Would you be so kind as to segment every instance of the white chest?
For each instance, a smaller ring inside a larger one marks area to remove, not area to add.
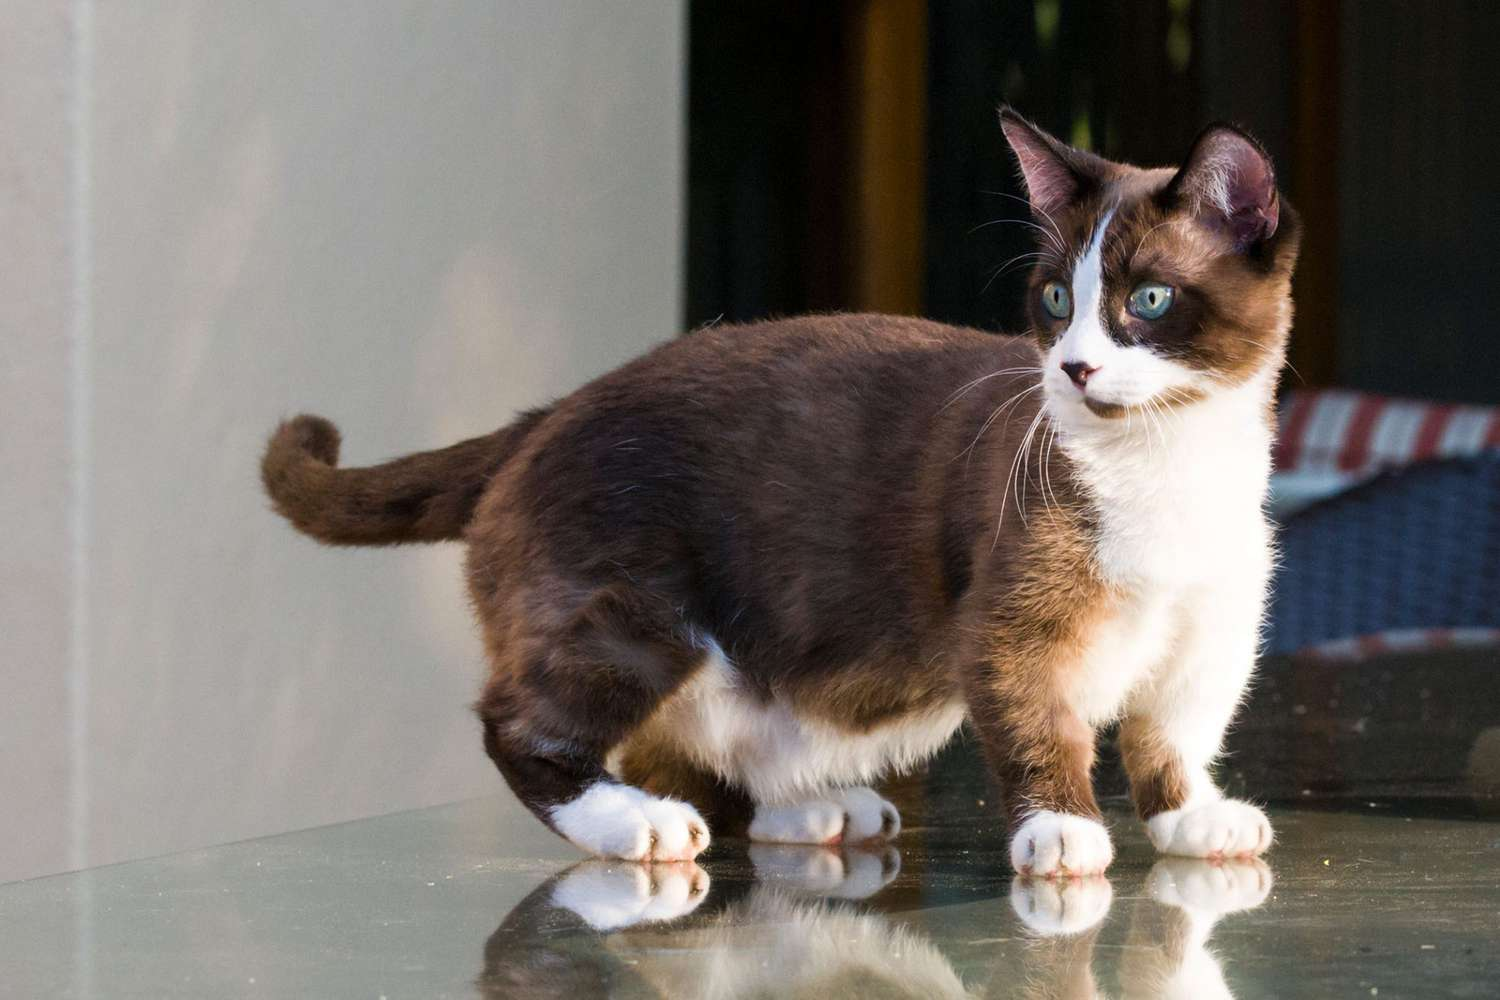
[[[1262,576],[1270,566],[1271,535],[1263,509],[1269,479],[1271,436],[1258,390],[1249,390],[1203,401],[1175,415],[1171,426],[1144,425],[1092,435],[1065,435],[1064,445],[1093,501],[1099,523],[1097,559],[1106,579],[1123,585],[1180,589],[1230,577]]]
[[[1178,635],[1180,620],[1178,603],[1169,591],[1158,587],[1131,596],[1117,611],[1093,624],[1083,656],[1067,677],[1066,695],[1069,704],[1086,723],[1096,726],[1114,719],[1133,691],[1147,680],[1167,658]]]

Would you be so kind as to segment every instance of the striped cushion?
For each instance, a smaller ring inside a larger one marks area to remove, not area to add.
[[[1380,472],[1434,459],[1472,456],[1487,450],[1500,450],[1500,408],[1412,400],[1337,389],[1303,390],[1289,392],[1281,403],[1272,484],[1272,513],[1282,520],[1311,503],[1329,497]]]
[[[1279,417],[1280,431],[1274,460],[1277,472],[1304,471],[1334,472],[1353,478],[1363,478],[1387,468],[1398,467],[1433,458],[1468,456],[1500,447],[1500,408],[1429,402],[1330,389],[1293,391],[1284,398]]]

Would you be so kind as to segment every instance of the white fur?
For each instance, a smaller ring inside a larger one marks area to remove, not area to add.
[[[578,798],[553,808],[551,814],[553,825],[567,839],[593,854],[635,861],[689,861],[709,845],[708,827],[692,806],[680,801],[655,797],[633,787],[609,782],[598,782],[588,787]]]
[[[1261,854],[1271,846],[1273,835],[1270,825],[1263,812],[1255,806],[1235,800],[1222,799],[1158,814],[1147,822],[1148,833],[1157,850],[1165,854],[1197,858],[1249,857]]]
[[[799,715],[793,706],[779,700],[766,703],[743,689],[736,671],[715,641],[703,639],[708,655],[702,668],[660,711],[653,721],[653,730],[675,741],[681,750],[712,772],[746,789],[757,804],[789,804],[826,798],[829,787],[868,784],[889,771],[908,770],[942,748],[968,713],[961,699],[865,732],[853,732],[820,720]]]
[[[1102,824],[1086,817],[1044,810],[1030,815],[1013,834],[1010,852],[1012,865],[1017,872],[1041,878],[1049,878],[1061,875],[1084,876],[1101,874],[1113,859],[1113,850],[1108,833]]]
[[[826,796],[790,805],[758,805],[748,832],[752,841],[791,844],[824,844],[833,842],[854,843],[876,839],[888,839],[897,836],[900,828],[899,814],[893,805],[866,786],[832,791]]]

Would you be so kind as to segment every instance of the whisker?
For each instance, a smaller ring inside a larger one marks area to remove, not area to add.
[[[1041,374],[1043,369],[1036,367],[1023,367],[999,370],[979,377],[962,386],[952,394],[948,398],[937,412],[941,413],[954,404],[962,396],[980,384],[992,378],[1015,374]]]
[[[1005,489],[1003,493],[995,534],[992,542],[991,553],[997,545],[1003,524],[1006,508],[1016,476],[1022,454],[1029,443],[1031,433],[1044,414],[1045,410],[1039,409],[1026,433],[1023,437],[1021,446],[1013,457],[1009,474],[1007,476]],[[1018,504],[1018,513],[1020,508]]]
[[[1002,403],[993,411],[980,428],[968,447],[961,452],[950,461],[955,461],[960,457],[968,456],[971,460],[973,450],[986,432],[1005,409],[1012,406],[1027,395],[1043,387],[1040,382],[1017,393]]]
[[[1023,262],[1023,258],[1039,259],[1048,256],[1034,252],[1015,256],[991,274],[978,295],[983,296],[997,279],[1007,272]]]
[[[993,191],[986,191],[982,193],[1007,198],[1025,205],[1034,212],[1040,212],[1050,226],[1053,232],[1061,242],[1066,242],[1060,229],[1054,217],[1044,209],[1037,205],[1032,204],[1030,200],[1007,192]]]
[[[972,235],[981,230],[994,225],[1007,223],[1021,225],[1032,229],[1044,236],[1050,246],[1061,258],[1066,259],[1067,255],[1067,247],[1058,234],[1030,220],[1006,218],[1001,218],[988,221],[977,225],[965,235]]]

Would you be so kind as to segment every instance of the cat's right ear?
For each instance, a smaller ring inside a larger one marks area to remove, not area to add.
[[[1108,161],[1088,152],[1069,146],[1025,119],[1006,104],[1000,108],[999,115],[1002,130],[1017,159],[1031,205],[1038,216],[1047,216],[1085,196],[1097,187],[1108,171]]]

